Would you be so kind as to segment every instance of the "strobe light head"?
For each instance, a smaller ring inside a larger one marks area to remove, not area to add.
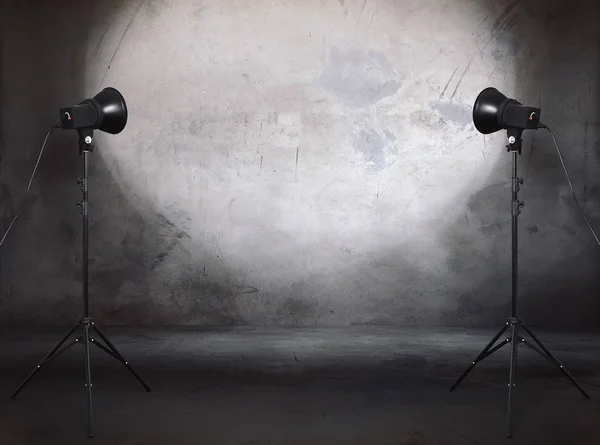
[[[125,127],[127,122],[128,114],[126,103],[120,92],[111,87],[107,87],[91,99],[87,99],[76,105],[69,107],[60,108],[60,127],[63,129],[85,129],[98,130],[112,134],[119,134]]]
[[[518,130],[537,129],[541,127],[540,119],[541,109],[533,107],[524,106],[519,102],[513,99],[510,99],[493,87],[485,88],[478,96],[473,107],[473,121],[476,128],[481,134],[488,134],[496,132],[503,129],[514,129]]]

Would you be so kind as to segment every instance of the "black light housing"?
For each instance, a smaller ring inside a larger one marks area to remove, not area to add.
[[[119,134],[125,127],[127,122],[128,114],[126,103],[120,92],[111,87],[107,87],[91,99],[87,99],[76,105],[69,107],[60,108],[61,121],[60,126],[63,129],[81,129],[98,130],[112,134]]]
[[[509,99],[495,88],[491,87],[485,89],[478,95],[473,108],[473,121],[476,128],[481,134],[488,134],[496,132],[503,129],[513,129],[517,130],[536,129],[541,128],[540,118],[541,112],[541,108],[530,107],[524,106],[519,102],[513,99]]]

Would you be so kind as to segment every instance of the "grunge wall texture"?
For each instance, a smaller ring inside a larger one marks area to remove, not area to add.
[[[352,324],[474,326],[501,322],[510,312],[510,161],[501,132],[484,138],[471,126],[471,104],[483,87],[494,86],[525,103],[543,106],[543,121],[556,131],[581,202],[594,225],[600,230],[598,82],[598,8],[594,1],[492,0],[307,0],[301,1],[167,0],[43,2],[6,0],[1,5],[0,176],[0,218],[5,228],[15,213],[47,129],[58,120],[58,107],[73,104],[111,85],[122,91],[131,115],[126,130],[116,137],[98,133],[91,161],[91,293],[93,313],[104,324],[251,325],[348,325]],[[6,323],[67,324],[79,317],[80,223],[77,207],[80,161],[74,132],[57,131],[48,142],[26,209],[1,251],[0,321]],[[522,313],[532,325],[597,327],[600,316],[599,250],[577,213],[549,135],[541,131],[528,134],[520,163],[526,182],[521,195],[526,204],[521,219]]]

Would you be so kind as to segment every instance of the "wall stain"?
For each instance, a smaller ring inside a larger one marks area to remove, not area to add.
[[[160,265],[174,248],[178,245],[180,241],[186,238],[191,239],[190,235],[185,231],[180,229],[171,221],[162,214],[157,214],[158,222],[161,229],[155,236],[159,247],[154,259],[150,267],[153,270]]]
[[[518,55],[522,48],[522,43],[516,36],[509,34],[502,34],[496,38],[498,44],[496,48],[492,50],[491,54],[493,58],[497,61],[506,61],[511,60]]]
[[[513,23],[514,18],[511,18],[511,13],[522,0],[515,0],[505,8],[495,21],[490,30],[490,34],[497,34],[503,31],[508,30],[511,23]]]
[[[355,150],[363,155],[365,161],[370,168],[377,170],[382,170],[387,166],[384,152],[385,146],[385,141],[372,129],[368,129],[366,130],[362,130],[354,136],[353,145]]]
[[[438,101],[429,103],[433,110],[437,111],[444,120],[451,122],[459,126],[464,127],[468,126],[472,124],[472,107],[464,104],[451,101]]]
[[[401,86],[400,80],[396,80],[392,65],[384,54],[370,50],[366,51],[354,48],[341,49],[337,47],[331,47],[329,53],[328,61],[325,68],[318,80],[320,85],[333,93],[342,101],[353,107],[366,107],[374,104],[384,98],[395,94]]]

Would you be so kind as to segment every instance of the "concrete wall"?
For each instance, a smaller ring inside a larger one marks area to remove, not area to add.
[[[167,0],[82,2],[70,0],[61,3],[6,0],[2,5],[1,140],[2,155],[0,208],[5,226],[14,215],[47,128],[57,121],[57,108],[93,95],[105,86],[116,86],[127,99],[130,115],[128,126],[119,136],[98,134],[91,162],[91,287],[93,313],[102,324],[295,325],[374,324],[476,325],[500,322],[510,313],[510,164],[502,132],[484,138],[471,126],[471,105],[481,89],[491,85],[524,102],[544,106],[543,120],[555,129],[587,214],[600,230],[598,198],[598,64],[597,7],[593,1],[377,0],[301,1]],[[80,255],[77,177],[80,167],[75,134],[59,131],[50,139],[24,215],[2,250],[0,320],[5,323],[69,323],[78,316]],[[599,320],[597,265],[600,251],[579,218],[548,134],[528,134],[521,164],[526,183],[522,194],[526,204],[522,217],[522,310],[531,322],[556,326],[595,325]]]

